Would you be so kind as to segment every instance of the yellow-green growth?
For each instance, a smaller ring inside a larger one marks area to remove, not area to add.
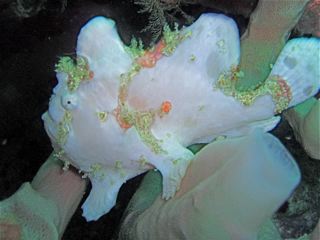
[[[96,164],[92,164],[90,167],[91,171],[93,172],[97,172],[102,170],[102,165],[99,163],[94,163]]]
[[[100,121],[102,122],[106,122],[108,117],[108,113],[103,111],[99,111],[101,112],[97,112],[97,115]]]
[[[243,77],[242,72],[233,67],[231,71],[227,73],[221,74],[216,84],[216,87],[222,90],[225,94],[229,96],[233,96],[233,97],[244,105],[249,106],[255,101],[257,97],[269,94],[272,98],[276,106],[275,113],[279,113],[283,111],[283,110],[287,108],[291,100],[291,93],[290,88],[284,80],[277,76],[273,76],[268,78],[263,84],[258,85],[255,89],[251,89],[244,91],[240,91],[236,89],[236,84],[239,79]]]
[[[193,53],[190,57],[190,61],[193,62],[196,60],[196,57]]]
[[[172,162],[173,165],[177,165],[181,160],[181,158],[177,158],[179,159],[173,159]]]
[[[53,156],[55,158],[58,160],[62,160],[61,159],[65,152],[63,151],[65,150],[59,150],[58,152],[54,151]]]
[[[120,83],[119,94],[118,99],[119,97],[119,101],[122,105],[125,102],[127,97],[129,84],[130,84],[134,76],[140,71],[141,67],[139,64],[134,63],[129,71],[129,72],[121,74],[120,77]]]
[[[61,146],[65,144],[70,130],[70,125],[72,121],[72,115],[70,111],[66,111],[61,122],[60,122],[58,126],[57,141]]]
[[[69,162],[71,161],[62,161],[64,162],[63,169],[62,167],[63,171],[65,171],[69,170],[69,168],[71,163]]]
[[[100,163],[95,163],[91,165],[90,168],[90,175],[97,178],[98,177],[99,177],[101,181],[104,180],[105,176],[105,172],[104,174],[102,166]]]
[[[185,39],[191,36],[191,31],[189,31],[183,34],[181,32],[178,28],[178,24],[175,24],[174,30],[171,30],[168,24],[167,23],[164,27],[163,32],[163,39],[165,43],[165,47],[162,52],[164,55],[168,56],[172,54],[178,45],[180,43]]]
[[[154,152],[157,154],[162,154],[166,153],[162,148],[160,145],[160,141],[154,137],[154,136],[151,132],[151,126],[154,120],[155,114],[150,111],[146,111],[148,112],[136,112],[134,117],[135,121],[134,127],[135,126],[138,132],[144,143],[148,145],[152,150]]]
[[[144,55],[145,52],[143,43],[141,39],[137,40],[137,39],[133,37],[129,46],[126,46],[125,49],[131,56],[134,59],[138,58]]]
[[[138,161],[139,163],[140,168],[144,168],[145,166],[148,162],[146,158],[142,155],[141,155]]]
[[[115,163],[115,169],[119,172],[121,177],[125,177],[126,175],[125,176],[125,171],[123,167],[122,162],[119,160],[118,159]]]
[[[90,71],[87,59],[86,58],[78,55],[75,61],[70,57],[66,56],[60,58],[58,62],[55,66],[55,71],[58,72],[63,72],[68,74],[68,83],[67,81],[68,88],[71,92],[76,90],[79,86],[82,81],[90,79]]]
[[[124,105],[121,108],[121,110],[120,114],[122,119],[126,122],[135,127],[139,135],[144,143],[151,148],[154,153],[159,154],[165,154],[166,152],[167,151],[163,150],[160,144],[161,142],[157,139],[154,136],[151,131],[151,126],[154,122],[155,114],[153,111],[135,111],[129,110],[128,106]]]
[[[125,73],[126,74],[121,74],[120,79],[120,83],[121,87],[123,85],[127,86],[132,80],[135,75],[141,70],[141,66],[138,64],[134,63],[130,69],[129,72]]]
[[[123,168],[122,163],[120,160],[117,160],[115,163],[115,169],[120,170]]]
[[[286,82],[286,81],[282,79],[278,76],[271,76],[266,80],[265,85],[264,83],[267,92],[271,95],[276,106],[275,113],[280,113],[287,108],[292,98],[292,94],[289,86]]]

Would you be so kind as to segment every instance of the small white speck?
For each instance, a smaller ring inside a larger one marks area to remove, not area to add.
[[[292,136],[285,136],[286,141],[287,140],[291,140],[292,138]]]
[[[222,40],[220,40],[217,42],[217,46],[220,48],[224,48],[225,44],[225,42],[222,38]]]
[[[220,41],[216,42],[217,47],[218,45],[219,51],[220,53],[225,54],[227,51],[225,44],[225,40],[221,39],[223,40],[218,40]]]
[[[65,161],[64,164],[63,169],[62,167],[63,171],[67,171],[69,169],[70,163],[71,162]]]
[[[4,146],[7,144],[8,140],[6,138],[1,141],[1,145]]]

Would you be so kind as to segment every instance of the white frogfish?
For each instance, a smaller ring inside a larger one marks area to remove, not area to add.
[[[153,48],[143,49],[141,41],[133,40],[130,46],[126,46],[120,39],[113,20],[103,17],[95,17],[82,28],[77,40],[76,57],[61,57],[56,66],[58,84],[53,90],[48,111],[42,116],[46,130],[50,138],[57,157],[65,162],[65,170],[70,164],[78,168],[84,177],[89,177],[92,185],[91,191],[83,206],[83,214],[88,221],[96,220],[114,206],[119,189],[127,180],[151,169],[159,170],[163,178],[163,198],[168,199],[174,196],[190,162],[195,155],[186,147],[196,143],[208,143],[219,137],[233,137],[246,135],[256,128],[268,131],[274,128],[280,120],[278,113],[309,98],[319,91],[319,38],[303,38],[291,40],[285,46],[264,83],[253,89],[241,92],[236,90],[235,82],[244,76],[238,67],[240,55],[240,42],[238,28],[233,20],[221,14],[204,14],[190,26],[181,29],[165,27],[162,39]]]

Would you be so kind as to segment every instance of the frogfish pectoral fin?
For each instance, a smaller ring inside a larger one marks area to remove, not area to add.
[[[163,141],[162,146],[166,153],[161,156],[161,159],[157,159],[153,161],[149,161],[161,172],[162,176],[162,181],[163,186],[162,193],[162,198],[167,200],[175,195],[176,191],[179,190],[180,185],[182,178],[183,178],[191,160],[193,159],[194,155],[191,151],[184,147],[173,138],[169,137]]]
[[[87,221],[94,221],[99,219],[103,215],[110,211],[116,202],[117,195],[121,186],[125,182],[127,178],[123,175],[120,174],[116,171],[112,169],[111,170],[107,169],[102,175],[98,176],[90,176],[91,184],[92,184],[92,188],[89,195],[86,200],[82,206],[83,211],[83,215]]]

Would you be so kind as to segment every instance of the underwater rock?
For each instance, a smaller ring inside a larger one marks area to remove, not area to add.
[[[215,14],[203,14],[194,24],[181,30],[165,28],[163,39],[151,49],[144,49],[139,41],[133,40],[130,47],[124,45],[118,34],[113,20],[102,17],[97,17],[88,22],[82,29],[78,37],[76,61],[69,57],[62,57],[56,67],[59,84],[54,88],[48,110],[43,116],[46,131],[50,137],[57,157],[65,162],[65,170],[71,164],[91,180],[92,189],[83,206],[84,215],[87,220],[95,220],[107,212],[114,206],[119,189],[125,181],[152,168],[159,169],[163,178],[163,198],[167,199],[173,196],[177,190],[188,166],[194,155],[186,147],[195,143],[207,143],[220,136],[230,137],[247,135],[253,130],[259,128],[266,132],[275,127],[281,117],[274,115],[289,107],[299,103],[314,95],[319,90],[319,73],[315,64],[318,60],[319,40],[305,38],[292,40],[286,45],[265,82],[256,89],[240,92],[235,89],[235,82],[244,76],[238,67],[240,55],[240,41],[237,27],[233,20],[223,15]]]

